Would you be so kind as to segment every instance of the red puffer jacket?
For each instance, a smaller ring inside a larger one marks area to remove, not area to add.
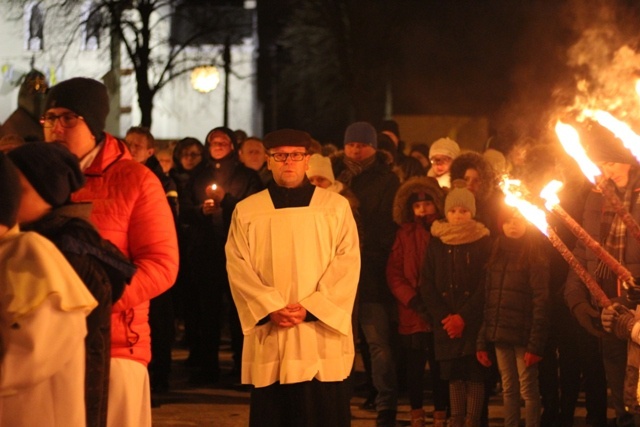
[[[151,170],[132,160],[129,152],[123,143],[107,133],[104,145],[90,166],[84,171],[87,181],[85,186],[72,195],[73,202],[93,202],[93,208],[90,218],[104,238],[109,240],[134,262],[138,269],[131,282],[126,288],[123,295],[113,306],[111,320],[111,357],[131,359],[147,365],[151,356],[148,317],[149,300],[165,291],[173,285],[178,271],[178,251],[176,234],[171,211],[161,184]]]
[[[419,279],[422,262],[430,237],[429,232],[421,225],[416,222],[404,223],[397,232],[395,241],[387,265],[387,280],[390,289],[397,301],[399,321],[398,330],[400,334],[405,335],[421,332],[431,332],[431,326],[426,322],[413,310],[408,307],[409,301],[419,293]]]

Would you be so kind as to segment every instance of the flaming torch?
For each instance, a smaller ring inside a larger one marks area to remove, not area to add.
[[[620,200],[614,191],[610,184],[610,180],[603,178],[600,169],[590,160],[580,142],[579,136],[577,132],[572,126],[558,122],[555,129],[561,143],[566,152],[575,159],[585,176],[600,190],[615,212],[621,219],[630,233],[636,240],[640,241],[640,227]]]
[[[634,279],[630,272],[594,239],[561,207],[557,193],[563,185],[561,181],[553,180],[544,187],[540,195],[546,202],[545,207],[562,219],[574,235],[584,243],[586,247],[590,250],[610,268],[621,280],[627,284],[635,285]]]
[[[588,272],[548,224],[546,218],[545,213],[540,209],[522,198],[522,193],[520,190],[520,181],[504,179],[500,186],[505,195],[505,202],[509,205],[514,207],[530,222],[546,235],[553,246],[562,256],[572,269],[576,272],[587,288],[589,292],[601,307],[610,307],[612,303],[593,277]]]

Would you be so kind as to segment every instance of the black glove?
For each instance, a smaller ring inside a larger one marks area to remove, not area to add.
[[[594,309],[589,303],[585,302],[581,302],[573,308],[573,314],[578,322],[588,333],[597,337],[603,337],[603,331],[597,326],[599,322],[600,316],[598,310]]]
[[[414,311],[422,318],[426,320],[427,320],[427,311],[426,306],[423,301],[420,295],[416,295],[409,301],[408,306],[409,308]]]

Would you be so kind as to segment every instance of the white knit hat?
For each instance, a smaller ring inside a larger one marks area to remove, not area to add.
[[[452,159],[456,158],[460,153],[460,149],[458,144],[453,140],[449,138],[440,138],[432,143],[429,152],[429,158],[439,155],[450,157]]]
[[[321,176],[329,181],[333,184],[335,181],[335,179],[330,159],[319,154],[312,154],[309,160],[308,169],[306,172],[308,178],[315,176]]]

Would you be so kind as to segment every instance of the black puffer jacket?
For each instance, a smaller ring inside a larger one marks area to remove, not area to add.
[[[455,245],[445,244],[440,238],[432,237],[428,247],[422,270],[420,285],[421,295],[433,320],[436,360],[448,360],[476,354],[476,342],[482,319],[485,274],[484,270],[490,250],[490,237],[484,237],[471,243]],[[466,323],[461,338],[451,339],[443,328],[441,321],[450,314],[459,314]]]
[[[487,269],[487,278],[485,284],[485,295],[484,318],[477,342],[477,350],[486,351],[488,342],[510,344],[526,347],[527,352],[542,356],[548,332],[549,264],[547,259],[531,262],[532,258],[527,256],[528,262],[519,262],[525,249],[525,239],[538,239],[532,232],[521,239],[509,239],[503,235],[499,236],[495,243],[497,251]]]

